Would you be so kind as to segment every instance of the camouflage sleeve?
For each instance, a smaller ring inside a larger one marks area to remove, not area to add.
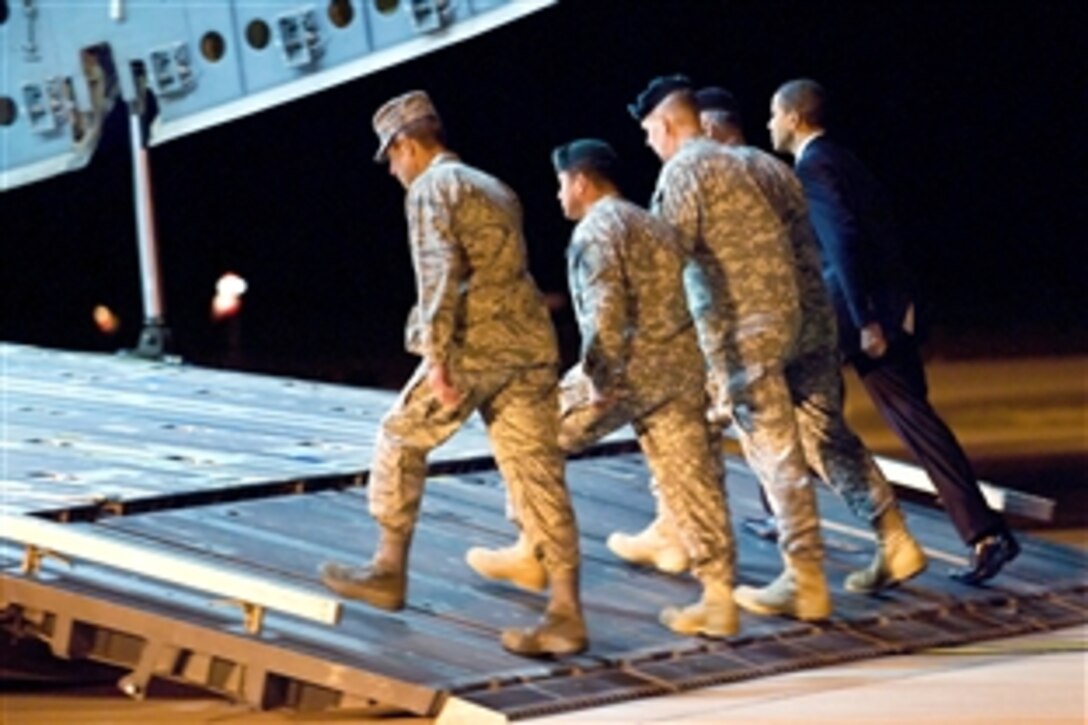
[[[582,337],[582,365],[597,391],[606,397],[617,391],[624,379],[628,353],[627,346],[628,313],[625,296],[623,261],[615,244],[604,238],[580,239],[580,253],[576,258],[576,279],[571,282],[580,289],[581,308],[578,312],[580,330]]]
[[[677,232],[677,240],[687,254],[693,253],[700,231],[700,208],[696,177],[675,166],[666,165],[661,174],[652,200],[651,211],[654,215],[669,224]]]
[[[457,316],[457,307],[460,302],[460,282],[463,276],[463,254],[453,230],[452,217],[452,203],[435,189],[422,190],[415,201],[411,216],[413,221],[413,237],[416,247],[414,255],[419,299],[418,312],[420,352],[428,361],[436,364],[447,362],[454,335]]]

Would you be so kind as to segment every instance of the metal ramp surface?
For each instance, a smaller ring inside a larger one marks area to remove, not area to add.
[[[967,588],[947,578],[946,569],[963,563],[962,547],[942,512],[907,503],[909,522],[931,556],[930,569],[910,584],[876,598],[843,593],[841,579],[871,557],[872,539],[828,491],[819,492],[836,615],[821,626],[744,615],[740,635],[723,642],[675,637],[656,622],[659,609],[698,596],[694,581],[622,566],[603,545],[615,529],[636,530],[653,518],[644,462],[622,439],[568,465],[584,554],[583,589],[592,643],[586,655],[551,661],[526,660],[504,653],[497,641],[502,627],[529,625],[540,613],[544,598],[478,579],[462,561],[468,546],[503,544],[512,538],[500,477],[489,469],[481,431],[471,428],[436,460],[413,549],[408,608],[393,614],[342,601],[334,622],[262,606],[253,618],[258,593],[242,585],[236,595],[215,594],[229,583],[262,581],[319,601],[327,597],[315,575],[321,560],[368,557],[376,530],[365,509],[365,467],[377,414],[392,394],[4,345],[5,365],[4,514],[42,525],[47,539],[56,529],[89,544],[60,558],[0,531],[0,622],[9,633],[46,642],[56,656],[116,664],[121,690],[141,698],[154,678],[186,682],[262,708],[392,710],[468,722],[503,721],[831,663],[1061,627],[1088,621],[1088,556],[1024,536],[1021,557],[987,588]],[[738,535],[740,582],[761,583],[776,575],[780,563],[774,545]],[[758,511],[757,484],[741,461],[727,456],[729,494],[734,521]],[[204,567],[209,575],[193,578],[138,565],[161,561]],[[128,559],[104,556],[110,549],[99,541],[132,553]]]

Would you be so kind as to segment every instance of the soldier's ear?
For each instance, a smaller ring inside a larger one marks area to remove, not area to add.
[[[575,170],[570,173],[570,186],[574,192],[580,195],[586,190],[587,180],[586,174],[579,170]]]

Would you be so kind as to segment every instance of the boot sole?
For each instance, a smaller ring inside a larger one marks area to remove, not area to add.
[[[690,562],[686,559],[680,560],[675,563],[662,562],[655,559],[652,563],[653,568],[662,573],[673,575],[680,574],[687,571],[690,567]]]
[[[699,636],[716,639],[728,638],[736,635],[739,631],[739,627],[723,630],[700,627],[693,627],[689,628],[663,622],[661,623],[673,633],[684,636]]]
[[[588,649],[588,639],[574,640],[546,636],[533,638],[524,636],[521,632],[504,632],[501,639],[501,643],[504,649],[517,655],[534,657],[553,656],[567,656],[580,653]]]
[[[622,561],[630,565],[651,568],[665,574],[674,575],[687,571],[690,567],[690,561],[685,558],[677,558],[674,563],[654,556],[644,557],[630,556],[621,551],[622,546],[615,545],[611,539],[606,542],[606,546],[612,554]]]
[[[736,635],[739,631],[739,620],[734,621],[732,625],[724,627],[714,627],[698,624],[684,624],[682,610],[670,606],[660,613],[658,619],[663,626],[674,633],[684,636],[700,636],[717,639],[730,637]]]
[[[466,563],[476,574],[482,578],[490,581],[507,583],[523,590],[535,593],[539,593],[545,591],[548,586],[548,578],[546,572],[539,578],[523,579],[491,573],[487,571],[480,565],[473,562],[471,549],[465,558]]]
[[[851,586],[848,581],[844,583],[844,590],[850,593],[858,594],[873,595],[888,590],[893,589],[908,581],[922,574],[928,567],[928,561],[923,561],[918,568],[901,577],[895,578],[890,578],[879,586],[873,587],[863,587]]]
[[[370,589],[361,587],[357,585],[328,577],[322,577],[323,584],[332,591],[346,598],[361,601],[377,608],[389,611],[399,611],[405,607],[405,597],[376,592]]]
[[[792,609],[783,609],[769,606],[746,598],[743,595],[739,596],[734,592],[734,601],[739,607],[749,613],[761,616],[775,616],[784,617],[806,622],[815,622],[827,620],[831,617],[832,611],[830,605],[827,610],[815,613],[799,612]]]

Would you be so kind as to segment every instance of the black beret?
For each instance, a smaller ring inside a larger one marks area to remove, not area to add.
[[[661,76],[652,80],[644,91],[640,93],[635,102],[628,105],[628,111],[637,121],[641,121],[653,111],[661,101],[674,92],[681,90],[691,90],[692,82],[686,75],[678,74],[669,76]]]
[[[553,149],[552,160],[556,172],[585,169],[594,170],[609,179],[613,179],[614,170],[618,163],[618,157],[613,149],[607,142],[595,139],[579,139]]]
[[[739,106],[733,94],[727,90],[719,87],[711,86],[696,91],[695,96],[696,102],[700,111],[722,111],[735,114],[739,112]]]

